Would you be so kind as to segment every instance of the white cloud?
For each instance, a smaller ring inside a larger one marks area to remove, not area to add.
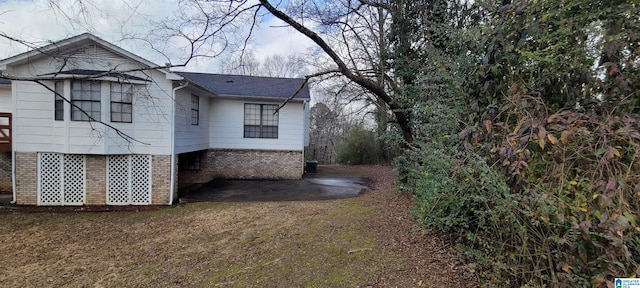
[[[270,55],[279,54],[281,55],[305,53],[310,46],[315,46],[312,41],[294,29],[285,25],[285,23],[278,19],[272,17],[264,23],[254,32],[255,36],[254,36],[256,44],[254,50],[258,59],[262,60]]]

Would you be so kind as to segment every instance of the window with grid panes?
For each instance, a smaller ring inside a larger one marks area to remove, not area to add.
[[[134,91],[134,87],[132,84],[120,83],[111,83],[110,101],[111,103],[111,122],[119,122],[132,123],[132,103]]]
[[[278,113],[275,112],[279,105],[271,104],[252,104],[248,103],[244,105],[244,138],[271,138],[275,139],[278,138]]]
[[[201,171],[202,167],[202,159],[204,156],[205,151],[194,151],[196,152],[191,152],[180,154],[178,155],[179,171]]]
[[[101,83],[98,81],[71,81],[71,120],[80,121],[86,121],[90,120],[90,116],[94,120],[101,120]],[[86,114],[82,112],[86,112]]]
[[[199,125],[199,96],[193,95],[191,95],[191,124],[194,125]]]
[[[54,98],[54,119],[57,120],[64,120],[64,101],[62,96],[64,95],[64,81],[55,81],[54,86],[55,95]]]

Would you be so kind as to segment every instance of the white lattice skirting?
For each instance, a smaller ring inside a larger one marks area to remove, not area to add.
[[[151,155],[109,155],[107,162],[107,205],[127,205],[131,204],[138,205],[146,205],[151,204],[152,171],[151,166]]]
[[[86,173],[95,173],[86,169],[86,159],[85,155],[53,153],[38,153],[38,205],[49,206],[58,205],[84,205],[86,201]],[[106,175],[101,173],[97,177],[106,177],[106,205],[149,205],[152,201],[152,155],[109,155],[106,162]]]
[[[38,153],[38,205],[84,205],[86,196],[85,169],[86,163],[84,155],[63,154],[55,153]]]

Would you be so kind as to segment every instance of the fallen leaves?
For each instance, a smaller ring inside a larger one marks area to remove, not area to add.
[[[124,211],[105,213],[67,212],[23,213],[19,211],[3,215],[5,221],[0,223],[1,263],[12,263],[3,269],[0,278],[0,286],[14,287],[35,286],[94,286],[99,287],[140,286],[174,287],[195,286],[234,286],[251,287],[276,286],[320,286],[399,287],[477,287],[474,277],[460,262],[460,253],[441,235],[426,232],[414,224],[408,211],[412,205],[410,196],[397,193],[394,188],[396,175],[390,166],[322,166],[319,174],[369,178],[372,189],[360,197],[333,201],[240,203],[193,203],[172,207],[155,208],[147,211]]]

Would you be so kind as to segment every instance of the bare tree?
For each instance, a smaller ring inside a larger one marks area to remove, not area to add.
[[[253,52],[249,51],[244,51],[244,53],[237,53],[224,64],[223,72],[226,73],[253,76],[275,77],[290,78],[304,77],[306,74],[308,64],[303,61],[302,56],[296,55],[291,55],[285,56],[278,54],[269,55],[262,61],[257,58]]]
[[[348,122],[335,111],[330,108],[325,104],[321,102],[313,106],[310,111],[310,144],[307,153],[312,159],[316,159],[323,164],[335,164],[337,160],[338,150],[344,139],[344,135],[348,128]]]
[[[194,11],[200,11],[197,17],[180,21],[179,17],[167,22],[175,25],[167,31],[178,31],[185,28],[200,29],[201,33],[189,42],[195,47],[209,47],[219,39],[229,40],[227,31],[231,30],[235,32],[234,36],[243,35],[244,40],[236,39],[236,43],[244,43],[236,48],[243,52],[262,16],[269,14],[283,21],[286,25],[314,42],[332,64],[322,70],[306,75],[306,79],[336,75],[346,78],[346,85],[356,85],[362,88],[363,94],[371,95],[372,102],[389,109],[394,117],[392,121],[398,124],[406,143],[413,143],[413,135],[410,120],[410,107],[404,107],[395,97],[394,93],[396,86],[392,71],[385,66],[385,49],[391,49],[384,40],[390,34],[388,21],[393,18],[394,9],[389,1],[347,0],[330,1],[314,0],[305,0],[286,2],[285,6],[278,6],[267,0],[257,2],[247,1],[227,1],[211,0],[207,1],[187,0],[183,2],[192,6]],[[240,23],[248,23],[246,27],[241,27]]]
[[[224,64],[223,73],[242,75],[251,76],[262,76],[260,71],[261,65],[255,54],[249,51],[244,51],[244,53],[239,53],[230,58]]]
[[[339,49],[331,45],[317,32],[304,25],[282,10],[274,6],[268,0],[260,0],[260,4],[273,15],[286,23],[313,41],[332,59],[336,66],[335,70],[326,72],[339,73],[354,83],[364,88],[391,109],[400,128],[404,139],[408,143],[413,143],[413,136],[409,118],[410,113],[395,100],[392,90],[387,89],[384,79],[392,79],[386,72],[382,59],[376,56],[381,55],[382,51],[375,55],[363,45],[367,40],[359,35],[368,35],[375,40],[376,34],[366,28],[374,25],[356,25],[362,21],[367,22],[372,12],[382,16],[384,11],[392,11],[391,7],[384,1],[339,1],[339,9],[329,10],[322,10],[324,2],[311,1],[312,7],[321,13],[316,13],[326,29],[340,29],[346,54],[341,55]],[[356,40],[356,47],[350,48],[351,43],[346,35],[354,35]],[[367,66],[366,63],[376,63],[375,59],[379,59],[376,67]],[[331,3],[332,9],[336,7],[335,3]],[[361,59],[355,55],[364,55]],[[324,11],[332,11],[328,13],[322,13]],[[378,21],[384,21],[381,17]],[[361,52],[357,54],[353,51]]]

